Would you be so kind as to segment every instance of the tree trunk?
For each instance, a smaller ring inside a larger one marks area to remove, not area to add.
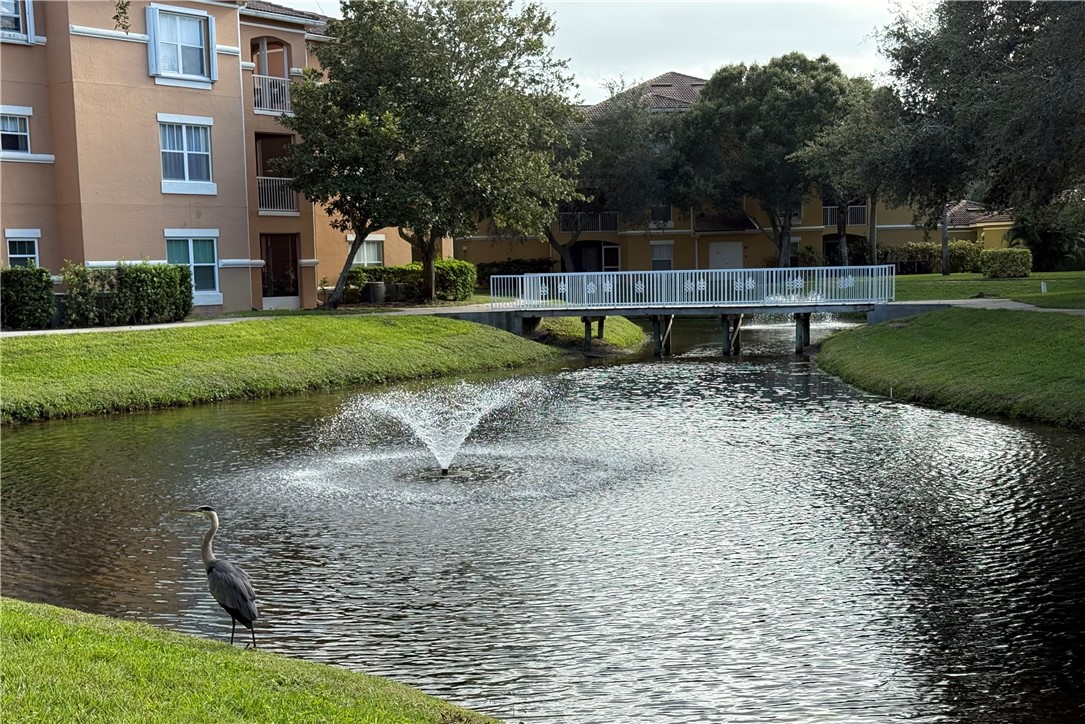
[[[878,264],[877,247],[877,226],[876,224],[877,214],[878,192],[876,188],[870,195],[870,207],[868,215],[868,240],[870,252],[870,264]]]
[[[839,241],[839,253],[841,256],[841,266],[849,266],[849,257],[847,243],[847,235],[848,207],[845,203],[838,207],[837,222],[837,229]]]
[[[338,306],[344,290],[347,277],[352,267],[354,258],[368,235],[376,231],[376,228],[366,227],[361,233],[355,226],[354,231],[355,238],[351,245],[335,286],[332,292],[325,301],[325,306],[335,310]]]
[[[778,261],[779,268],[789,268],[791,265],[791,244],[790,240],[791,220],[790,212],[786,212],[786,218],[780,220],[775,213],[770,214],[779,254]]]
[[[423,237],[420,251],[422,258],[423,287],[425,299],[430,302],[435,302],[437,298],[436,292],[435,263],[436,251],[440,235],[436,230],[431,230],[428,238]]]
[[[948,234],[948,204],[944,204],[942,210],[941,225],[942,229],[941,238],[941,243],[942,275],[945,276],[949,274],[949,257]]]
[[[562,261],[563,267],[565,272],[573,272],[577,271],[574,264],[571,248],[579,238],[580,232],[576,231],[572,233],[568,242],[564,244],[559,243],[550,228],[545,228],[544,233],[550,245],[559,255]]]

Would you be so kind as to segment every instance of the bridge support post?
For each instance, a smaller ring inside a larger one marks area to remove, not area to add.
[[[795,354],[801,354],[810,343],[810,313],[795,313]]]
[[[584,326],[583,351],[586,353],[591,351],[591,317],[585,316],[581,317]]]
[[[606,317],[605,316],[601,317],[598,317],[598,325],[597,338],[601,340],[604,338],[604,325]]]
[[[674,315],[651,315],[649,318],[652,325],[652,334],[653,352],[656,357],[661,357],[672,353],[671,337]]]
[[[721,322],[724,333],[724,353],[728,355],[737,354],[741,351],[741,326],[743,315],[721,315]]]

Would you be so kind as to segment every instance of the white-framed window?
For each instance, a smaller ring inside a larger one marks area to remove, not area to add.
[[[157,84],[209,89],[218,76],[215,37],[215,19],[206,12],[192,9],[152,4],[147,10],[148,48],[149,71]]]
[[[12,267],[19,266],[39,266],[38,243],[41,234],[39,229],[6,229],[4,234],[7,248],[8,260],[8,265]]]
[[[0,117],[0,149],[6,152],[25,153],[30,154],[29,114],[21,114],[3,113]]]
[[[371,234],[365,239],[355,255],[352,264],[360,266],[382,266],[384,262],[383,250],[384,244],[384,235],[378,234]],[[348,233],[347,238],[348,243],[353,243],[355,236]]]
[[[194,305],[222,304],[222,296],[219,289],[217,243],[219,233],[217,229],[165,229],[167,263],[188,266],[192,277]]]
[[[162,193],[215,195],[218,189],[212,178],[211,132],[212,118],[160,114],[158,116],[160,135],[160,147],[162,163]]]
[[[652,228],[673,228],[672,208],[670,204],[659,204],[650,206],[650,224]]]
[[[801,226],[803,218],[803,206],[804,205],[800,204],[799,209],[793,212],[791,216],[791,224],[794,226]]]
[[[23,10],[24,4],[19,0],[0,0],[0,30],[16,34],[24,35],[26,34]]]
[[[673,241],[651,241],[652,259],[652,265],[651,269],[654,271],[667,271],[673,269]]]

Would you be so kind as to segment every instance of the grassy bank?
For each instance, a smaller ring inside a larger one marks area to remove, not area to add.
[[[341,722],[466,724],[497,721],[454,706],[398,683],[329,666],[300,661],[261,651],[250,651],[149,626],[4,598],[0,600],[0,639],[3,651],[1,707],[4,722]]]
[[[603,325],[604,335],[601,340],[596,338],[598,331],[598,323],[592,323],[592,342],[593,350],[604,352],[630,352],[638,350],[645,344],[647,338],[642,328],[622,317],[607,317]],[[565,317],[543,318],[534,338],[549,345],[578,350],[583,348],[584,325],[579,318]]]
[[[4,338],[0,358],[0,376],[3,386],[0,414],[4,422],[22,421],[193,404],[389,382],[557,362],[562,352],[487,326],[428,316],[311,315],[282,317],[210,326],[182,326],[157,330],[40,335]]]
[[[1085,308],[1085,271],[1072,272],[1050,272],[1036,273],[1024,279],[985,279],[982,274],[963,273],[944,276],[940,274],[906,275],[896,275],[896,301],[943,300],[989,297],[1009,299],[1048,308]],[[1048,293],[1041,293],[1041,282],[1047,282]]]
[[[860,327],[841,332],[824,341],[815,360],[822,368],[866,390],[903,400],[972,413],[1002,415],[1073,427],[1085,427],[1085,321],[1082,317],[1055,313],[954,308],[868,327]]]

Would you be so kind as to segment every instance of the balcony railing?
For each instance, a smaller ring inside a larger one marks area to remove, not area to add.
[[[259,75],[253,74],[254,92],[254,110],[287,113],[292,112],[289,86],[291,82],[287,78]]]
[[[847,207],[847,226],[862,226],[867,224],[867,209],[865,205],[853,205]],[[830,227],[836,227],[838,220],[838,206],[827,206],[823,208],[823,226]]]
[[[288,178],[265,177],[257,176],[257,182],[259,211],[266,212],[294,213],[298,212],[298,194],[291,186],[292,179]]]
[[[565,233],[572,233],[577,231],[588,232],[605,232],[618,230],[618,212],[582,212],[580,213],[559,213],[559,226],[561,231]]]

